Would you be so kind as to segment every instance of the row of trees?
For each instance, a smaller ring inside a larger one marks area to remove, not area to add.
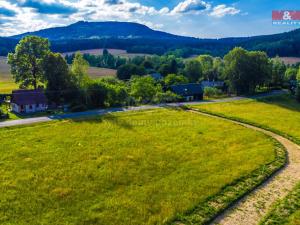
[[[253,93],[258,88],[280,88],[286,86],[290,80],[295,80],[297,75],[298,67],[296,66],[286,66],[278,57],[270,60],[266,53],[259,51],[248,51],[242,48],[235,48],[222,58],[218,57],[213,57],[209,55],[201,55],[195,58],[186,60],[181,58],[177,58],[173,55],[146,57],[137,57],[118,68],[117,76],[121,80],[129,80],[132,75],[137,75],[141,76],[147,74],[158,72],[165,77],[169,74],[176,74],[185,77],[190,82],[199,82],[203,80],[212,81],[222,80],[226,82],[231,92],[239,94],[244,94]]]
[[[118,56],[116,57],[113,55],[109,53],[107,49],[104,49],[101,55],[99,51],[99,55],[84,54],[83,57],[89,64],[90,66],[97,67],[113,69],[116,69],[122,65],[123,65],[128,61],[124,58],[122,58]],[[65,58],[68,64],[71,64],[73,60],[75,57],[75,52],[74,54],[66,55]]]
[[[8,54],[8,62],[11,66],[11,71],[16,82],[23,88],[44,88],[50,102],[59,105],[70,103],[74,111],[104,106],[114,106],[128,104],[157,102],[178,100],[179,97],[169,91],[165,91],[165,82],[157,82],[150,76],[132,76],[129,82],[125,82],[115,78],[109,78],[97,80],[92,80],[88,75],[89,64],[79,52],[75,54],[70,67],[61,54],[51,52],[49,48],[49,42],[45,39],[33,36],[29,36],[21,40],[17,46],[14,53]],[[187,80],[180,81],[183,77],[171,75],[167,79],[169,84],[179,82],[187,82]]]
[[[270,60],[265,52],[255,51],[247,51],[241,48],[235,48],[222,58],[203,55],[187,60],[170,55],[147,57],[136,57],[126,61],[125,65],[119,65],[117,75],[119,79],[114,78],[95,80],[90,79],[87,72],[89,64],[83,55],[77,53],[73,56],[69,66],[66,60],[60,54],[51,52],[49,47],[49,43],[47,39],[31,36],[27,36],[16,47],[15,52],[8,55],[8,61],[11,66],[11,71],[16,81],[23,88],[35,88],[44,87],[49,100],[57,105],[70,103],[74,110],[80,110],[104,106],[113,106],[138,103],[152,103],[176,101],[180,98],[170,91],[170,85],[198,82],[202,80],[223,80],[228,84],[230,91],[239,94],[253,93],[259,87],[280,87],[289,81],[300,77],[297,67],[287,67],[278,59]],[[158,71],[165,77],[158,81],[145,74]],[[110,56],[109,52],[103,52],[100,62],[108,64]],[[299,87],[297,92],[300,97]]]

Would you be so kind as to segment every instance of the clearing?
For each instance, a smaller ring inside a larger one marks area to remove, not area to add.
[[[295,64],[300,63],[300,58],[298,57],[280,57],[280,58],[284,63],[288,65],[292,65]]]
[[[127,58],[133,58],[137,56],[151,56],[150,54],[140,53],[127,53],[127,51],[126,50],[118,49],[107,49],[109,53],[115,56],[117,56]],[[85,54],[98,55],[102,55],[104,49],[91,49],[89,50],[79,50],[80,53]],[[70,55],[75,53],[79,51],[73,51],[71,52],[67,52],[63,53],[64,57],[66,55]]]
[[[161,224],[172,219],[179,213],[183,213],[201,203],[211,196],[219,192],[227,184],[274,160],[274,141],[260,133],[230,122],[182,111],[165,109],[156,109],[138,112],[115,113],[86,120],[65,120],[29,126],[0,129],[1,146],[0,165],[0,224],[7,224],[130,224]]]

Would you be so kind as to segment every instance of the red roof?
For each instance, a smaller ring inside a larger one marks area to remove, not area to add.
[[[47,99],[42,89],[37,89],[39,90],[16,90],[12,91],[12,94],[11,103],[14,103],[18,105],[22,105],[41,104],[47,104]]]

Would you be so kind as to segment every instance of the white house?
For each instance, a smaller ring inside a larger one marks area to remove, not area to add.
[[[37,89],[39,90],[15,90],[12,92],[11,105],[12,111],[18,113],[32,113],[46,111],[48,107],[47,100],[47,99],[42,89]]]

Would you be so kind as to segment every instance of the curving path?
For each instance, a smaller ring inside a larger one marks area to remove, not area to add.
[[[300,180],[300,146],[281,136],[269,131],[254,126],[228,119],[193,110],[190,110],[191,112],[220,119],[220,118],[263,133],[277,140],[287,149],[289,162],[287,163],[286,167],[281,170],[249,195],[245,197],[232,207],[227,210],[213,221],[212,224],[233,225],[256,225],[266,214],[272,205],[276,201],[286,196]]]

